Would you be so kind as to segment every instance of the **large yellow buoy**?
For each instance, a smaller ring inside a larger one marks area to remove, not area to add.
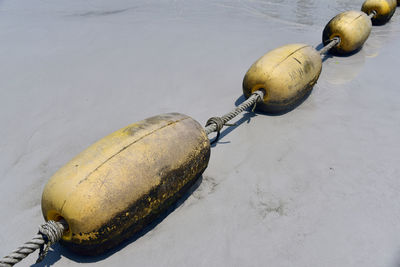
[[[201,174],[207,166],[210,153],[210,146],[209,141],[202,127],[195,120],[185,115],[172,113],[153,117],[128,126],[113,133],[95,143],[73,159],[58,171],[49,181],[45,187],[42,197],[42,212],[46,220],[59,220],[64,219],[68,225],[68,231],[63,234],[62,242],[76,252],[82,254],[95,254],[100,253],[114,246],[141,229],[162,212],[184,192]]]
[[[333,38],[338,37],[340,38],[340,43],[331,49],[331,53],[343,54],[347,54],[356,51],[361,48],[364,43],[368,38],[370,34],[372,28],[372,24],[370,19],[364,12],[358,11],[348,11],[339,14],[332,19],[328,23],[324,29],[322,38],[325,45],[329,43]]]
[[[310,91],[318,79],[321,72],[322,62],[320,54],[311,46],[304,44],[291,44],[273,50],[264,55],[253,64],[247,72],[243,81],[243,91],[246,99],[254,92],[261,89],[265,91],[263,102],[257,103],[257,109],[261,111],[274,113],[287,111],[298,105]]]
[[[367,14],[371,14],[374,10],[376,13],[372,18],[372,24],[375,25],[382,25],[389,21],[395,12],[396,8],[396,0],[366,0],[363,4],[361,10]]]

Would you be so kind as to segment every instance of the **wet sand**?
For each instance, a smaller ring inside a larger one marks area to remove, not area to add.
[[[0,2],[0,71],[2,78],[0,93],[0,208],[1,215],[0,244],[1,257],[32,237],[43,220],[40,203],[42,189],[50,176],[73,157],[98,139],[126,125],[160,113],[181,112],[191,116],[203,124],[211,117],[224,114],[243,100],[241,87],[243,76],[252,63],[269,50],[290,43],[320,44],[323,28],[330,19],[340,12],[360,8],[363,1],[298,0],[248,1],[82,1],[4,1]],[[104,256],[91,258],[80,257],[57,245],[40,266],[195,266],[400,266],[400,260],[400,166],[400,82],[396,74],[400,65],[400,11],[398,10],[389,24],[373,28],[372,33],[361,51],[350,57],[330,57],[324,63],[321,77],[308,99],[293,111],[280,116],[246,114],[238,117],[239,127],[226,129],[217,145],[212,148],[209,166],[196,187],[162,220],[151,226],[146,233],[133,239]],[[22,262],[20,266],[33,264],[37,256],[37,252]]]

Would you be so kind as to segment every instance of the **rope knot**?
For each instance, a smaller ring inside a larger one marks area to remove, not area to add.
[[[253,106],[252,111],[253,112],[254,112],[257,106],[258,101],[259,102],[262,102],[265,94],[264,88],[263,90],[258,90],[252,93],[254,94],[251,94],[256,96],[256,99]]]
[[[62,236],[64,231],[64,227],[61,227],[59,226],[60,224],[52,220],[50,220],[46,222],[46,223],[39,226],[39,234],[42,234],[44,238],[48,240],[51,244],[53,244],[57,242],[61,239]]]
[[[216,129],[214,130],[217,132],[217,136],[216,137],[211,143],[212,144],[219,140],[220,134],[220,132],[225,124],[224,120],[220,117],[211,117],[206,123],[206,127],[210,125],[215,125]]]
[[[206,123],[206,127],[213,124],[216,126],[216,131],[219,132],[221,131],[225,123],[224,122],[222,118],[220,117],[211,117]]]
[[[51,246],[56,243],[62,238],[64,231],[65,227],[62,223],[53,221],[54,220],[50,220],[46,222],[46,223],[39,226],[39,230],[38,234],[42,235],[45,242],[40,246],[40,250],[38,260],[37,258],[37,263],[42,261],[47,254]]]
[[[263,90],[258,90],[252,93],[253,94],[257,96],[256,103],[262,101],[263,101],[263,100],[265,93]]]

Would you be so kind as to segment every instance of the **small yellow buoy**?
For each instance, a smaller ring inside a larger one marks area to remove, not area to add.
[[[370,14],[374,11],[377,13],[372,17],[372,24],[375,25],[382,25],[389,21],[393,15],[396,9],[396,0],[367,0],[363,3],[361,11],[362,10],[364,12],[369,15]]]
[[[141,229],[163,211],[181,195],[201,174],[207,166],[210,153],[210,146],[209,141],[202,127],[194,120],[188,116],[176,113],[171,113],[150,118],[121,129],[100,140],[78,155],[58,171],[49,181],[45,187],[42,197],[42,210],[45,220],[59,220],[64,219],[68,225],[68,231],[64,233],[62,242],[77,253],[91,255],[100,253],[116,245]]]
[[[253,64],[247,72],[243,81],[243,91],[246,99],[254,92],[261,89],[265,91],[263,102],[257,103],[257,109],[261,111],[274,113],[287,111],[298,105],[311,90],[314,85],[317,81],[321,72],[322,62],[320,54],[311,46],[304,44],[291,44],[273,50],[264,55]]]
[[[368,38],[372,28],[371,20],[364,12],[358,11],[347,11],[339,14],[332,19],[328,23],[324,29],[322,39],[325,45],[329,43],[333,38],[338,37],[340,38],[340,43],[331,49],[331,52],[339,54],[347,54],[356,51],[361,48],[364,43]]]

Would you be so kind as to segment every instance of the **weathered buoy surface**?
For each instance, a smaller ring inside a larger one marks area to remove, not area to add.
[[[128,238],[154,219],[172,203],[177,200],[205,169],[209,161],[210,149],[209,141],[201,125],[188,116],[176,113],[170,113],[153,117],[128,126],[113,133],[100,140],[82,152],[63,167],[51,178],[45,187],[42,197],[42,212],[46,220],[59,220],[63,218],[68,224],[68,230],[63,237],[63,243],[77,253],[91,255],[101,253]]]
[[[368,38],[370,34],[372,27],[371,19],[364,12],[358,11],[347,11],[339,14],[332,19],[328,23],[324,29],[322,38],[324,45],[327,45],[333,38],[338,37],[340,38],[340,43],[331,49],[331,53],[342,54],[348,54],[355,51],[359,50]]]
[[[322,62],[320,54],[312,47],[306,44],[291,44],[273,50],[267,53],[255,62],[246,73],[243,82],[243,91],[246,99],[255,91],[262,89],[265,91],[263,102],[257,103],[257,109],[264,112],[275,113],[283,112],[291,109],[301,102],[304,98],[311,90],[318,79],[321,72]]]
[[[377,14],[373,16],[371,20],[373,25],[382,25],[389,21],[395,12],[397,3],[396,4],[396,0],[366,0],[363,4],[361,10],[367,14],[371,14],[374,10]]]

